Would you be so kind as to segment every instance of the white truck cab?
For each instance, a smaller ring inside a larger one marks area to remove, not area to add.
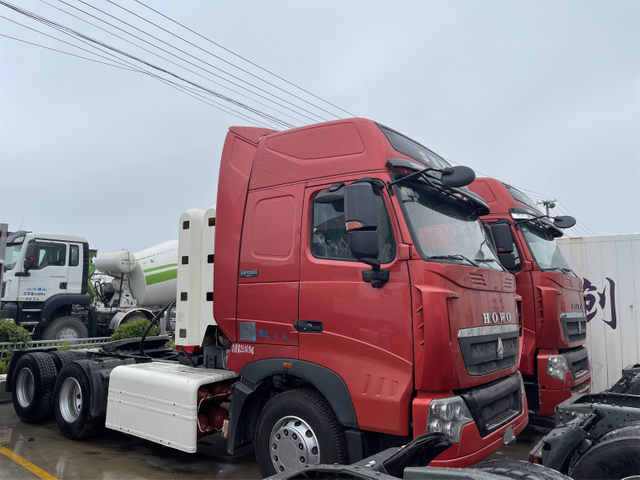
[[[8,237],[6,250],[4,281],[2,287],[0,318],[12,318],[14,322],[23,326],[38,336],[46,338],[83,338],[89,335],[87,324],[83,319],[72,315],[74,309],[90,305],[91,297],[87,292],[89,261],[89,249],[87,240],[82,236],[66,234],[48,233],[37,233],[20,231]]]

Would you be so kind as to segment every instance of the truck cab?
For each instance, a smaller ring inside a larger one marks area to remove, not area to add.
[[[459,467],[475,463],[510,440],[528,424],[527,405],[518,368],[520,353],[519,318],[514,277],[502,267],[478,217],[491,213],[487,202],[464,186],[465,169],[455,168],[428,148],[393,130],[367,119],[348,119],[280,132],[256,128],[232,127],[227,135],[220,167],[215,238],[216,256],[212,300],[216,333],[210,326],[203,339],[185,316],[178,314],[176,344],[189,347],[205,345],[228,345],[226,367],[241,376],[230,408],[229,451],[254,439],[264,474],[286,468],[299,460],[267,453],[279,443],[279,424],[271,413],[262,413],[256,430],[256,412],[265,411],[264,399],[292,388],[311,388],[327,400],[343,430],[351,461],[425,433],[442,432],[454,444],[431,465]],[[192,294],[178,289],[178,308]]]
[[[15,323],[23,326],[36,337],[55,338],[83,338],[89,336],[85,323],[73,317],[73,310],[91,304],[91,298],[87,291],[89,260],[89,248],[86,238],[76,235],[19,231],[8,238],[6,250],[1,298],[0,317],[13,319]]]
[[[523,349],[520,367],[524,380],[530,411],[538,416],[554,415],[556,405],[574,395],[587,392],[591,383],[590,367],[586,347],[586,315],[582,281],[573,273],[557,246],[555,239],[563,235],[563,226],[573,225],[576,221],[570,217],[557,217],[555,221],[542,213],[531,199],[518,189],[492,178],[478,178],[468,187],[483,197],[491,207],[491,213],[482,217],[498,246],[499,256],[504,266],[516,276],[517,284],[516,292],[522,297],[523,333]]]

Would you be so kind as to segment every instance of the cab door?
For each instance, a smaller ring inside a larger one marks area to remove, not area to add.
[[[343,198],[328,204],[317,194],[328,191],[331,185],[326,184],[306,188],[301,240],[299,325],[305,327],[299,331],[299,359],[319,364],[337,373],[344,381],[350,393],[360,429],[405,435],[409,433],[409,401],[413,389],[412,360],[411,294],[407,262],[399,259],[399,231],[387,191],[376,187],[377,212],[381,268],[390,270],[389,281],[377,288],[362,280],[362,272],[371,268],[367,265],[357,261],[351,256],[346,235]],[[331,191],[339,191],[339,185],[334,184]]]
[[[29,243],[33,243],[37,246],[35,261],[35,266],[29,270],[29,276],[20,276],[18,295],[18,301],[23,302],[42,302],[54,295],[67,293],[68,263],[67,265],[68,248],[68,244],[61,242],[37,239]]]
[[[67,293],[72,294],[78,294],[82,293],[83,285],[83,273],[84,263],[83,255],[88,253],[83,248],[82,244],[71,243],[69,247],[68,272]]]

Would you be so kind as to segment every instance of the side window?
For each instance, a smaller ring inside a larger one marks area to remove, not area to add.
[[[342,197],[330,203],[318,203],[314,197],[312,213],[313,217],[311,243],[311,253],[318,258],[355,261],[349,249],[344,213],[344,201]],[[376,194],[376,208],[377,223],[381,226],[378,230],[379,258],[382,264],[392,261],[395,256],[395,245],[390,221],[380,190],[375,188]]]
[[[513,245],[513,251],[515,262],[515,267],[514,271],[517,272],[521,270],[522,266],[521,258],[519,254],[518,248],[514,240]]]
[[[70,247],[69,262],[69,266],[73,267],[79,265],[79,246],[77,245],[71,245]]]
[[[66,263],[66,245],[57,243],[35,243],[38,247],[37,256],[37,265],[34,269],[36,270],[45,268],[49,266],[64,266]]]

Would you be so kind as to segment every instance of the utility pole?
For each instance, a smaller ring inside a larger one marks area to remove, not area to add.
[[[6,244],[8,232],[8,224],[2,222],[0,225],[0,290],[2,289],[4,268],[6,248]]]
[[[555,205],[556,199],[550,199],[548,200],[544,200],[536,203],[539,204],[543,205],[546,209],[546,214],[549,218],[550,214],[550,209],[555,208],[556,204]]]

